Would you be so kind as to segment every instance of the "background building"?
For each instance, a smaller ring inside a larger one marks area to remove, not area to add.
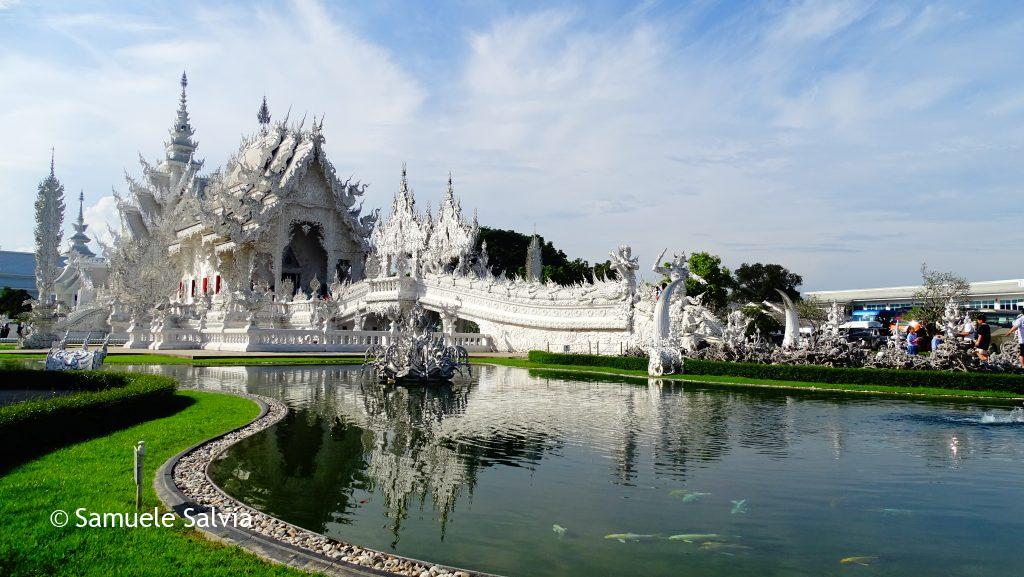
[[[30,252],[0,251],[0,288],[7,287],[26,290],[35,298],[37,294],[35,279],[35,255]]]
[[[806,297],[826,302],[836,301],[848,305],[854,310],[885,310],[913,306],[915,300],[913,295],[923,287],[919,285],[879,288],[826,291],[812,291],[805,293]],[[971,282],[967,299],[969,306],[974,309],[1000,309],[1017,310],[1024,309],[1024,278],[1004,280]]]

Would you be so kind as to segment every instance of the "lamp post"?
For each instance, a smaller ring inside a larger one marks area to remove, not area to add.
[[[134,479],[136,487],[136,495],[135,502],[137,510],[140,510],[142,505],[142,487],[144,475],[144,463],[145,447],[143,441],[139,441],[134,448]]]

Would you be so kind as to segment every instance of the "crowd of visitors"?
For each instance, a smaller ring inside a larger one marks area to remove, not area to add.
[[[895,321],[889,327],[891,333],[905,332],[904,338],[906,350],[909,355],[916,355],[937,350],[944,341],[943,332],[933,323],[924,323],[917,321],[911,321],[904,329],[900,329]],[[958,335],[973,346],[974,352],[983,363],[988,360],[993,348],[992,329],[983,314],[979,314],[974,317],[973,322],[966,322]],[[1016,335],[1017,339],[1020,364],[1024,368],[1024,311],[1013,322],[1007,337],[1008,339]]]

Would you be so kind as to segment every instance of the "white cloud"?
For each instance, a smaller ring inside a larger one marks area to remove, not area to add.
[[[83,218],[88,226],[87,233],[95,242],[99,246],[105,245],[109,246],[114,238],[110,231],[119,232],[121,225],[119,214],[117,210],[116,200],[111,194],[100,198],[93,204],[85,208]]]
[[[37,181],[45,175],[50,145],[56,145],[58,173],[70,191],[84,186],[91,199],[122,185],[122,166],[137,174],[135,151],[158,158],[176,105],[178,73],[187,67],[193,124],[209,169],[220,165],[255,124],[255,110],[264,92],[277,119],[292,105],[292,118],[326,113],[327,148],[339,171],[371,183],[367,207],[386,207],[404,159],[420,201],[436,203],[449,169],[466,207],[478,206],[483,224],[540,232],[573,255],[600,260],[620,242],[630,242],[645,260],[664,248],[717,251],[733,267],[744,261],[779,261],[804,275],[810,288],[913,282],[921,260],[977,278],[1013,276],[1006,263],[1024,235],[1001,227],[997,237],[937,232],[986,228],[1011,216],[997,207],[1014,207],[1024,172],[1018,160],[1024,133],[1014,55],[1021,46],[1018,15],[987,23],[949,8],[803,2],[748,10],[695,31],[658,17],[657,4],[595,27],[583,11],[551,10],[503,17],[465,34],[461,52],[446,63],[452,74],[441,80],[420,77],[395,50],[349,26],[349,15],[308,0],[279,8],[190,8],[175,12],[176,27],[156,17],[130,16],[116,35],[108,19],[88,14],[51,15],[49,25],[81,54],[61,59],[26,49],[0,49],[0,125],[19,138],[0,139],[0,197],[14,201],[21,217],[0,233],[0,242],[12,245],[31,234],[30,208]],[[87,210],[91,233],[99,235],[115,216],[109,195]],[[679,21],[705,22],[686,12]]]

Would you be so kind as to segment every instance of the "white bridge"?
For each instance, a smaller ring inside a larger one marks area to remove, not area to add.
[[[76,331],[109,331],[114,342],[124,341],[127,348],[254,351],[359,352],[375,344],[387,346],[393,337],[394,323],[418,301],[424,309],[437,315],[439,332],[451,344],[460,345],[472,352],[498,351],[511,352],[539,349],[619,355],[639,340],[634,320],[637,308],[651,310],[654,298],[640,298],[630,282],[601,280],[591,284],[569,286],[490,276],[429,273],[419,276],[377,278],[344,285],[332,284],[329,298],[275,299],[269,292],[254,300],[224,293],[191,302],[172,302],[160,308],[155,315],[133,318],[115,303],[112,307],[96,304],[91,312],[79,310],[62,324],[62,329]]]

